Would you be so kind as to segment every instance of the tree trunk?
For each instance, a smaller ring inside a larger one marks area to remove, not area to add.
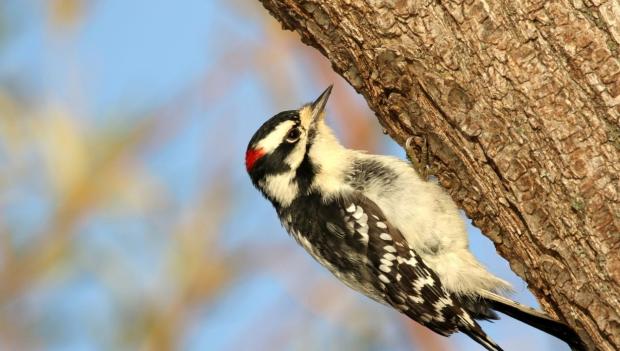
[[[333,68],[364,96],[390,135],[402,145],[410,135],[421,135],[428,141],[437,178],[485,235],[493,240],[499,253],[509,261],[513,270],[526,281],[546,311],[573,326],[591,349],[620,350],[620,48],[620,2],[599,0],[550,1],[536,0],[437,1],[261,0],[266,8],[288,29],[297,31],[304,42],[318,49],[332,62]]]

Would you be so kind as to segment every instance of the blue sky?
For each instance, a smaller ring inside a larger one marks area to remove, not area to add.
[[[270,31],[280,27],[262,13],[262,7],[197,0],[178,1],[114,0],[89,2],[80,18],[68,28],[52,28],[44,1],[12,1],[4,4],[9,35],[0,53],[0,83],[7,89],[22,89],[38,109],[53,106],[68,112],[88,133],[131,126],[139,120],[153,118],[154,111],[170,109],[168,126],[182,125],[173,135],[145,152],[138,152],[129,160],[145,170],[173,199],[171,207],[163,210],[162,217],[172,216],[194,206],[198,190],[220,181],[223,174],[233,190],[230,211],[219,228],[218,248],[224,255],[280,248],[292,261],[300,263],[313,280],[332,283],[334,279],[301,251],[282,230],[270,205],[252,188],[241,163],[247,142],[261,122],[280,110],[292,108],[311,99],[329,83],[306,70],[308,50],[294,50],[285,66],[278,60],[261,60],[259,65],[249,65],[253,58],[221,57],[226,53],[243,52],[243,48],[269,48]],[[122,302],[139,301],[141,296],[166,299],[173,287],[162,288],[169,280],[162,260],[172,240],[164,228],[151,223],[148,213],[129,213],[108,210],[89,215],[77,228],[72,266],[62,268],[71,273],[50,277],[16,303],[31,319],[45,350],[102,350],[116,347],[116,319],[130,317]],[[215,298],[197,305],[190,314],[177,347],[184,350],[214,350],[261,349],[282,333],[293,335],[281,346],[283,350],[302,350],[304,335],[311,335],[322,349],[355,349],[362,340],[368,350],[410,350],[401,316],[333,282],[334,300],[349,303],[330,318],[306,308],[303,302],[312,301],[313,291],[291,291],[282,277],[258,261],[255,267],[247,267]],[[15,182],[7,212],[14,233],[29,234],[44,226],[55,201],[24,180]],[[506,317],[495,323],[483,323],[488,333],[506,349],[559,350],[563,345]],[[492,271],[515,284],[517,300],[536,307],[535,299],[496,253],[490,241],[471,227],[473,251]],[[125,273],[133,281],[119,292],[109,288],[100,271],[102,264],[105,272]],[[334,321],[359,308],[374,317],[345,326]],[[386,136],[380,135],[382,152],[402,157],[403,151]],[[458,350],[477,350],[477,346],[463,336],[454,336],[451,344]],[[288,98],[272,95],[282,78],[286,80]],[[375,120],[371,121],[376,134],[382,133]],[[3,314],[12,311],[12,306],[2,306]],[[376,332],[371,339],[365,333]],[[332,123],[340,116],[330,116]],[[266,56],[280,54],[261,52]]]

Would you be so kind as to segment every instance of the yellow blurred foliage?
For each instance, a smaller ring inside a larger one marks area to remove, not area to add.
[[[89,168],[89,156],[86,147],[85,134],[77,119],[71,117],[58,106],[39,113],[40,117],[33,119],[33,132],[35,139],[44,155],[44,159],[55,191],[60,194],[66,193],[84,178]]]
[[[51,23],[56,28],[65,28],[74,25],[81,17],[86,6],[85,0],[49,0],[48,5],[48,11]]]
[[[1,149],[0,150],[5,152],[7,157],[15,152],[18,146],[20,139],[18,136],[18,130],[17,121],[18,117],[22,112],[20,107],[7,93],[7,92],[0,89],[0,145]]]

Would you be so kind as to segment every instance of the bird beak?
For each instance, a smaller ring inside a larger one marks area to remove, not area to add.
[[[300,111],[301,122],[302,126],[308,130],[312,130],[316,127],[316,123],[322,119],[324,115],[324,111],[326,104],[331,92],[333,85],[330,85],[315,101],[302,107]]]
[[[314,102],[310,104],[310,109],[312,118],[312,122],[316,123],[322,116],[324,116],[323,112],[333,87],[333,85],[330,85]]]

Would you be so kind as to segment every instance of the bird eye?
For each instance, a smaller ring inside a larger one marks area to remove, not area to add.
[[[290,130],[287,135],[286,140],[289,143],[293,143],[299,140],[300,134],[301,134],[299,129],[298,128],[294,128]]]

